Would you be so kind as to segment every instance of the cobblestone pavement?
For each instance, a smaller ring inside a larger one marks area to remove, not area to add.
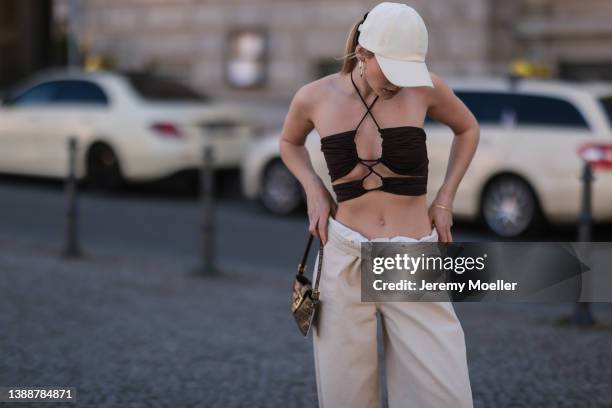
[[[78,407],[316,407],[316,394],[311,339],[300,336],[289,312],[289,294],[294,264],[285,271],[270,269],[227,268],[219,277],[198,277],[193,274],[194,262],[189,259],[152,256],[145,259],[101,253],[90,254],[83,260],[62,260],[54,250],[0,241],[0,386],[76,386]],[[571,305],[469,303],[454,305],[462,321],[467,340],[470,372],[476,407],[612,407],[612,330],[585,330],[554,325],[555,320],[571,311]],[[612,304],[594,304],[595,315],[604,323],[612,324]],[[63,405],[19,403],[15,407]]]

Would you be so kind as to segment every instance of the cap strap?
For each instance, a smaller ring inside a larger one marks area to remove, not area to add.
[[[363,23],[366,19],[367,15],[368,15],[369,11],[365,13],[362,20],[361,21],[358,25],[355,37],[355,46],[356,44],[357,46],[360,33],[360,28]]]

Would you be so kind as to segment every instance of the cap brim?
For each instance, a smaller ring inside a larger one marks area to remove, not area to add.
[[[404,61],[392,59],[375,54],[378,63],[385,77],[394,85],[402,87],[411,87],[426,86],[434,88],[429,71],[425,62],[415,61]]]

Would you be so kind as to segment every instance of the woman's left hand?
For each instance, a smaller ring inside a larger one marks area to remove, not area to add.
[[[452,212],[449,206],[444,206],[449,208],[449,209],[439,207],[435,205],[435,201],[429,208],[428,213],[429,215],[430,223],[435,226],[439,237],[439,242],[453,242],[451,231],[451,228],[453,224]]]

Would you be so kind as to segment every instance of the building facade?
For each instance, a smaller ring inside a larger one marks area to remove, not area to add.
[[[257,100],[286,100],[303,84],[339,69],[349,29],[378,1],[331,0],[250,0],[90,0],[79,2],[78,38],[82,48],[88,53],[110,56],[121,69],[147,69],[179,78],[201,90],[218,96]],[[431,71],[444,75],[507,75],[512,60],[521,57],[548,64],[557,76],[575,79],[610,79],[612,61],[612,3],[608,0],[414,0],[405,3],[417,9],[425,21],[429,34],[428,65]],[[60,22],[66,19],[71,0],[55,0],[55,19]]]
[[[23,0],[21,1],[0,1],[0,91],[50,63],[52,54],[52,45],[50,40],[51,0]]]

